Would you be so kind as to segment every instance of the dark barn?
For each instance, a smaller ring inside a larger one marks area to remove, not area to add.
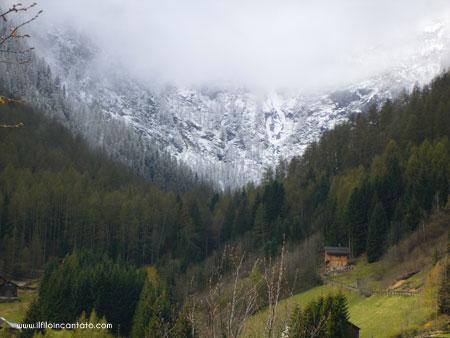
[[[3,298],[17,298],[17,285],[3,277],[0,276],[0,297]]]
[[[359,334],[360,328],[352,323],[351,322],[347,322],[347,338],[359,338],[360,335]]]

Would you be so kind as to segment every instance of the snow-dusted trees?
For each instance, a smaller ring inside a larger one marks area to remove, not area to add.
[[[20,100],[28,104],[67,127],[75,134],[85,139],[93,149],[100,149],[107,153],[111,158],[128,166],[134,172],[148,179],[163,188],[179,191],[185,191],[198,181],[193,173],[185,166],[157,147],[149,136],[133,128],[124,120],[113,116],[102,106],[91,105],[80,101],[78,97],[70,94],[66,87],[66,81],[59,79],[52,71],[44,59],[38,57],[32,49],[28,47],[30,63],[20,64],[0,63],[0,95],[5,95],[0,98],[4,104]],[[8,31],[4,22],[0,22],[0,32]],[[27,49],[27,41],[21,41],[20,45]],[[22,126],[12,121],[9,125]]]

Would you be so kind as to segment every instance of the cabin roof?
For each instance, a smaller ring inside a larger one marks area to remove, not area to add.
[[[333,247],[329,246],[324,248],[325,249],[325,253],[332,255],[349,255],[350,253],[350,249],[347,247]]]
[[[347,321],[347,325],[348,325],[354,328],[355,330],[356,328],[359,332],[360,328],[358,326],[353,323],[349,321]]]
[[[7,284],[11,284],[17,287],[17,284],[7,279],[2,276],[0,276],[0,286]]]

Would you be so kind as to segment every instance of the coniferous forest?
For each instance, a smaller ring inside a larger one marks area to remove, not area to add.
[[[206,337],[252,337],[263,332],[266,337],[297,337],[338,338],[359,337],[359,328],[351,322],[355,317],[363,323],[368,320],[355,313],[355,303],[376,299],[377,312],[389,311],[381,305],[382,297],[409,297],[403,316],[408,323],[396,337],[413,337],[422,329],[408,325],[415,320],[426,328],[449,328],[450,290],[449,238],[450,201],[450,72],[443,72],[429,84],[372,104],[326,131],[300,155],[266,170],[261,181],[238,188],[222,187],[199,176],[187,166],[152,143],[149,137],[129,127],[127,118],[115,120],[99,103],[78,105],[74,97],[67,94],[64,80],[53,76],[49,65],[24,43],[11,46],[8,41],[30,38],[17,30],[37,20],[42,11],[21,25],[7,22],[9,15],[33,10],[37,4],[16,4],[0,16],[0,53],[15,54],[14,65],[28,67],[26,73],[0,59],[0,214],[0,337],[53,337],[67,334],[71,337],[166,337],[183,338]],[[71,323],[82,321],[113,325],[107,331],[20,329],[6,319],[10,314],[26,323],[48,322]],[[135,107],[147,106],[145,114],[156,115],[160,103],[173,108],[170,102],[153,102],[141,92]],[[346,263],[338,272],[328,269],[328,249]],[[17,315],[8,310],[9,302],[27,300]],[[291,308],[289,302],[300,295],[306,298]],[[193,97],[182,92],[179,96],[188,101]],[[421,307],[433,310],[422,317]],[[97,115],[88,112],[90,107],[98,107]],[[14,95],[23,91],[24,99]],[[187,129],[202,129],[192,124]],[[231,135],[220,134],[223,141]]]
[[[322,232],[326,244],[350,244],[356,256],[367,252],[370,261],[376,261],[388,247],[416,229],[432,209],[445,206],[448,198],[449,180],[449,145],[450,119],[447,109],[450,105],[447,93],[450,88],[450,74],[445,74],[426,87],[360,115],[324,134],[320,141],[310,146],[303,156],[281,166],[274,172],[267,172],[263,183],[257,187],[249,186],[233,193],[219,193],[202,184],[183,194],[163,190],[145,181],[99,152],[91,150],[80,138],[73,137],[59,125],[39,115],[30,108],[12,104],[2,108],[1,114],[12,121],[23,121],[26,127],[16,130],[1,130],[1,235],[2,269],[10,274],[21,275],[43,267],[52,257],[62,257],[78,248],[98,250],[137,265],[154,264],[164,260],[177,260],[181,270],[201,261],[227,244],[237,240],[245,244],[246,251],[262,251],[266,256],[277,253],[285,237],[288,242],[300,241],[317,232]]]
[[[347,122],[324,134],[320,141],[311,145],[302,156],[279,166],[275,172],[268,171],[261,186],[248,186],[236,192],[220,193],[202,183],[185,193],[163,190],[86,145],[81,138],[72,136],[61,126],[26,106],[12,103],[1,107],[1,113],[9,122],[22,121],[25,128],[0,130],[0,176],[1,188],[0,269],[12,277],[39,277],[48,262],[37,303],[30,309],[29,318],[38,318],[72,320],[92,311],[120,325],[122,333],[137,337],[150,327],[180,327],[183,331],[183,302],[174,291],[175,278],[196,267],[196,275],[204,280],[196,285],[199,291],[207,285],[203,262],[228,246],[238,243],[243,252],[267,258],[277,256],[285,240],[288,244],[299,243],[315,234],[321,234],[325,245],[349,244],[355,257],[366,253],[369,262],[378,261],[389,247],[417,229],[432,210],[444,208],[448,201],[450,157],[449,135],[450,131],[450,73],[439,77],[430,85],[353,117]],[[152,264],[160,273],[145,274],[134,269]],[[48,306],[57,303],[62,307]],[[74,298],[60,296],[71,294]]]

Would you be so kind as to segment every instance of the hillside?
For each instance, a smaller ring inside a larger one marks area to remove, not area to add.
[[[290,270],[284,277],[283,283],[296,282],[280,293],[282,297],[318,284],[317,261],[323,244],[349,243],[355,257],[365,257],[372,264],[419,231],[430,216],[448,206],[450,147],[448,140],[450,129],[449,108],[450,73],[435,79],[431,85],[387,103],[380,108],[372,107],[368,113],[352,116],[349,121],[324,134],[320,141],[311,145],[301,157],[266,173],[262,184],[231,193],[216,193],[204,185],[196,185],[184,193],[162,189],[109,156],[90,147],[79,137],[74,137],[60,124],[26,106],[12,104],[0,107],[5,123],[24,122],[24,129],[0,130],[0,179],[2,199],[0,269],[10,277],[37,276],[49,260],[77,254],[80,249],[100,251],[114,260],[138,267],[154,265],[162,277],[162,293],[167,288],[172,308],[183,309],[192,297],[201,303],[199,330],[222,330],[226,316],[238,257],[248,258],[237,279],[242,279],[242,292],[255,292],[252,311],[268,305],[267,291],[272,289],[264,279],[273,280],[279,253],[284,244],[295,249],[288,253]],[[367,300],[355,298],[354,316],[364,325],[365,307],[394,309],[396,304],[385,298]],[[205,298],[216,283],[228,298],[216,299],[218,318],[208,321],[209,310]],[[380,265],[384,268],[376,273],[390,277],[377,287],[386,289],[402,276],[395,273],[397,267]],[[402,264],[409,269],[401,274],[415,272],[422,256],[427,261],[434,253],[428,252]],[[419,325],[430,314],[420,305],[415,324]],[[67,314],[67,318],[79,318],[81,308],[92,309],[89,302]],[[245,288],[251,277],[263,285],[260,290]],[[48,286],[49,294],[41,296],[43,304],[57,292],[66,292]],[[168,320],[171,326],[184,318],[181,311]],[[411,253],[393,252],[393,262]],[[364,265],[355,274],[370,270],[374,265]],[[365,283],[383,282],[371,276]],[[254,261],[266,263],[259,270]],[[103,313],[117,313],[120,309],[115,308]],[[351,277],[345,284],[355,283],[355,278]],[[55,313],[44,312],[50,320]],[[240,326],[236,320],[230,328]],[[393,317],[401,315],[393,310]]]
[[[392,337],[402,334],[409,337],[420,332],[427,332],[444,328],[448,318],[437,315],[437,300],[439,287],[445,267],[445,257],[448,226],[450,220],[448,210],[445,215],[440,215],[427,224],[422,232],[414,234],[391,249],[381,260],[376,263],[369,264],[364,256],[352,261],[353,269],[324,281],[325,284],[287,298],[280,302],[278,309],[278,330],[282,330],[296,305],[304,307],[319,297],[330,294],[343,293],[347,298],[350,321],[361,328],[360,334],[362,338],[369,337],[385,338]],[[261,337],[264,333],[264,328],[268,315],[267,310],[262,310],[247,321],[243,337]]]
[[[70,323],[87,319],[113,325],[98,336],[186,338],[255,337],[279,338],[289,323],[291,338],[348,338],[349,320],[361,328],[362,337],[411,337],[448,329],[450,302],[449,226],[450,218],[450,72],[441,71],[450,38],[444,24],[406,34],[412,39],[407,46],[423,46],[390,70],[351,85],[310,94],[271,89],[252,92],[252,88],[211,86],[203,87],[164,86],[158,89],[130,75],[133,69],[123,70],[119,57],[111,57],[89,38],[77,32],[43,28],[34,48],[28,49],[26,29],[36,22],[41,11],[18,27],[12,18],[35,11],[37,4],[16,4],[0,16],[0,52],[8,57],[0,60],[0,301],[21,301],[0,304],[0,316],[12,321]],[[326,274],[324,265],[351,260],[344,273]],[[79,337],[80,331],[39,331],[38,337],[59,335]],[[39,289],[28,292],[13,281],[38,280]],[[0,335],[7,332],[8,320],[0,322]],[[35,330],[20,333],[21,338],[33,337]],[[157,49],[141,56],[149,62]]]
[[[448,51],[449,32],[445,22],[436,22],[414,33],[411,41],[420,52],[411,53],[402,63],[390,69],[345,85],[306,92],[299,90],[272,90],[262,91],[251,88],[221,85],[207,86],[188,86],[166,85],[159,88],[157,84],[142,80],[104,50],[88,32],[83,33],[67,24],[51,26],[43,25],[36,31],[36,54],[33,64],[26,68],[0,67],[5,80],[6,89],[14,95],[24,97],[52,115],[66,122],[74,132],[82,134],[92,145],[101,147],[128,165],[144,173],[147,168],[142,158],[143,153],[150,154],[158,150],[173,160],[165,159],[164,168],[156,167],[160,176],[170,169],[172,177],[177,175],[170,168],[180,162],[198,175],[212,180],[222,188],[239,188],[250,182],[260,183],[266,168],[273,168],[282,160],[287,161],[302,154],[310,144],[317,141],[324,132],[349,119],[352,114],[367,111],[371,104],[381,105],[386,99],[394,99],[404,90],[409,93],[416,84],[424,86],[442,71]],[[175,182],[159,182],[166,186],[176,187]],[[157,181],[161,178],[147,175]],[[150,159],[157,155],[146,155]]]
[[[406,330],[415,328],[426,323],[433,316],[434,312],[432,306],[427,304],[428,300],[421,296],[413,296],[409,297],[399,296],[373,296],[366,298],[353,292],[329,285],[325,285],[310,290],[292,297],[280,303],[280,315],[284,312],[290,313],[296,305],[305,306],[320,297],[341,292],[345,295],[348,301],[349,313],[351,322],[361,328],[360,334],[362,338],[378,337],[383,338],[391,337]],[[265,313],[261,313],[250,320],[246,327],[246,332],[243,337],[261,337],[264,331],[265,319]]]
[[[176,229],[181,222],[179,213],[173,213],[174,207],[187,200],[189,196],[166,191],[149,182],[106,154],[92,148],[79,137],[74,137],[60,124],[25,105],[0,105],[0,113],[5,123],[24,123],[23,129],[0,129],[0,204],[1,208],[0,223],[0,272],[9,276],[19,278],[39,275],[47,261],[54,257],[63,257],[75,248],[86,248],[95,249],[140,265],[153,263],[170,251],[175,255]],[[199,190],[191,186],[191,194],[196,191],[205,205],[213,193],[207,186],[198,185]],[[186,248],[179,246],[180,252]]]

